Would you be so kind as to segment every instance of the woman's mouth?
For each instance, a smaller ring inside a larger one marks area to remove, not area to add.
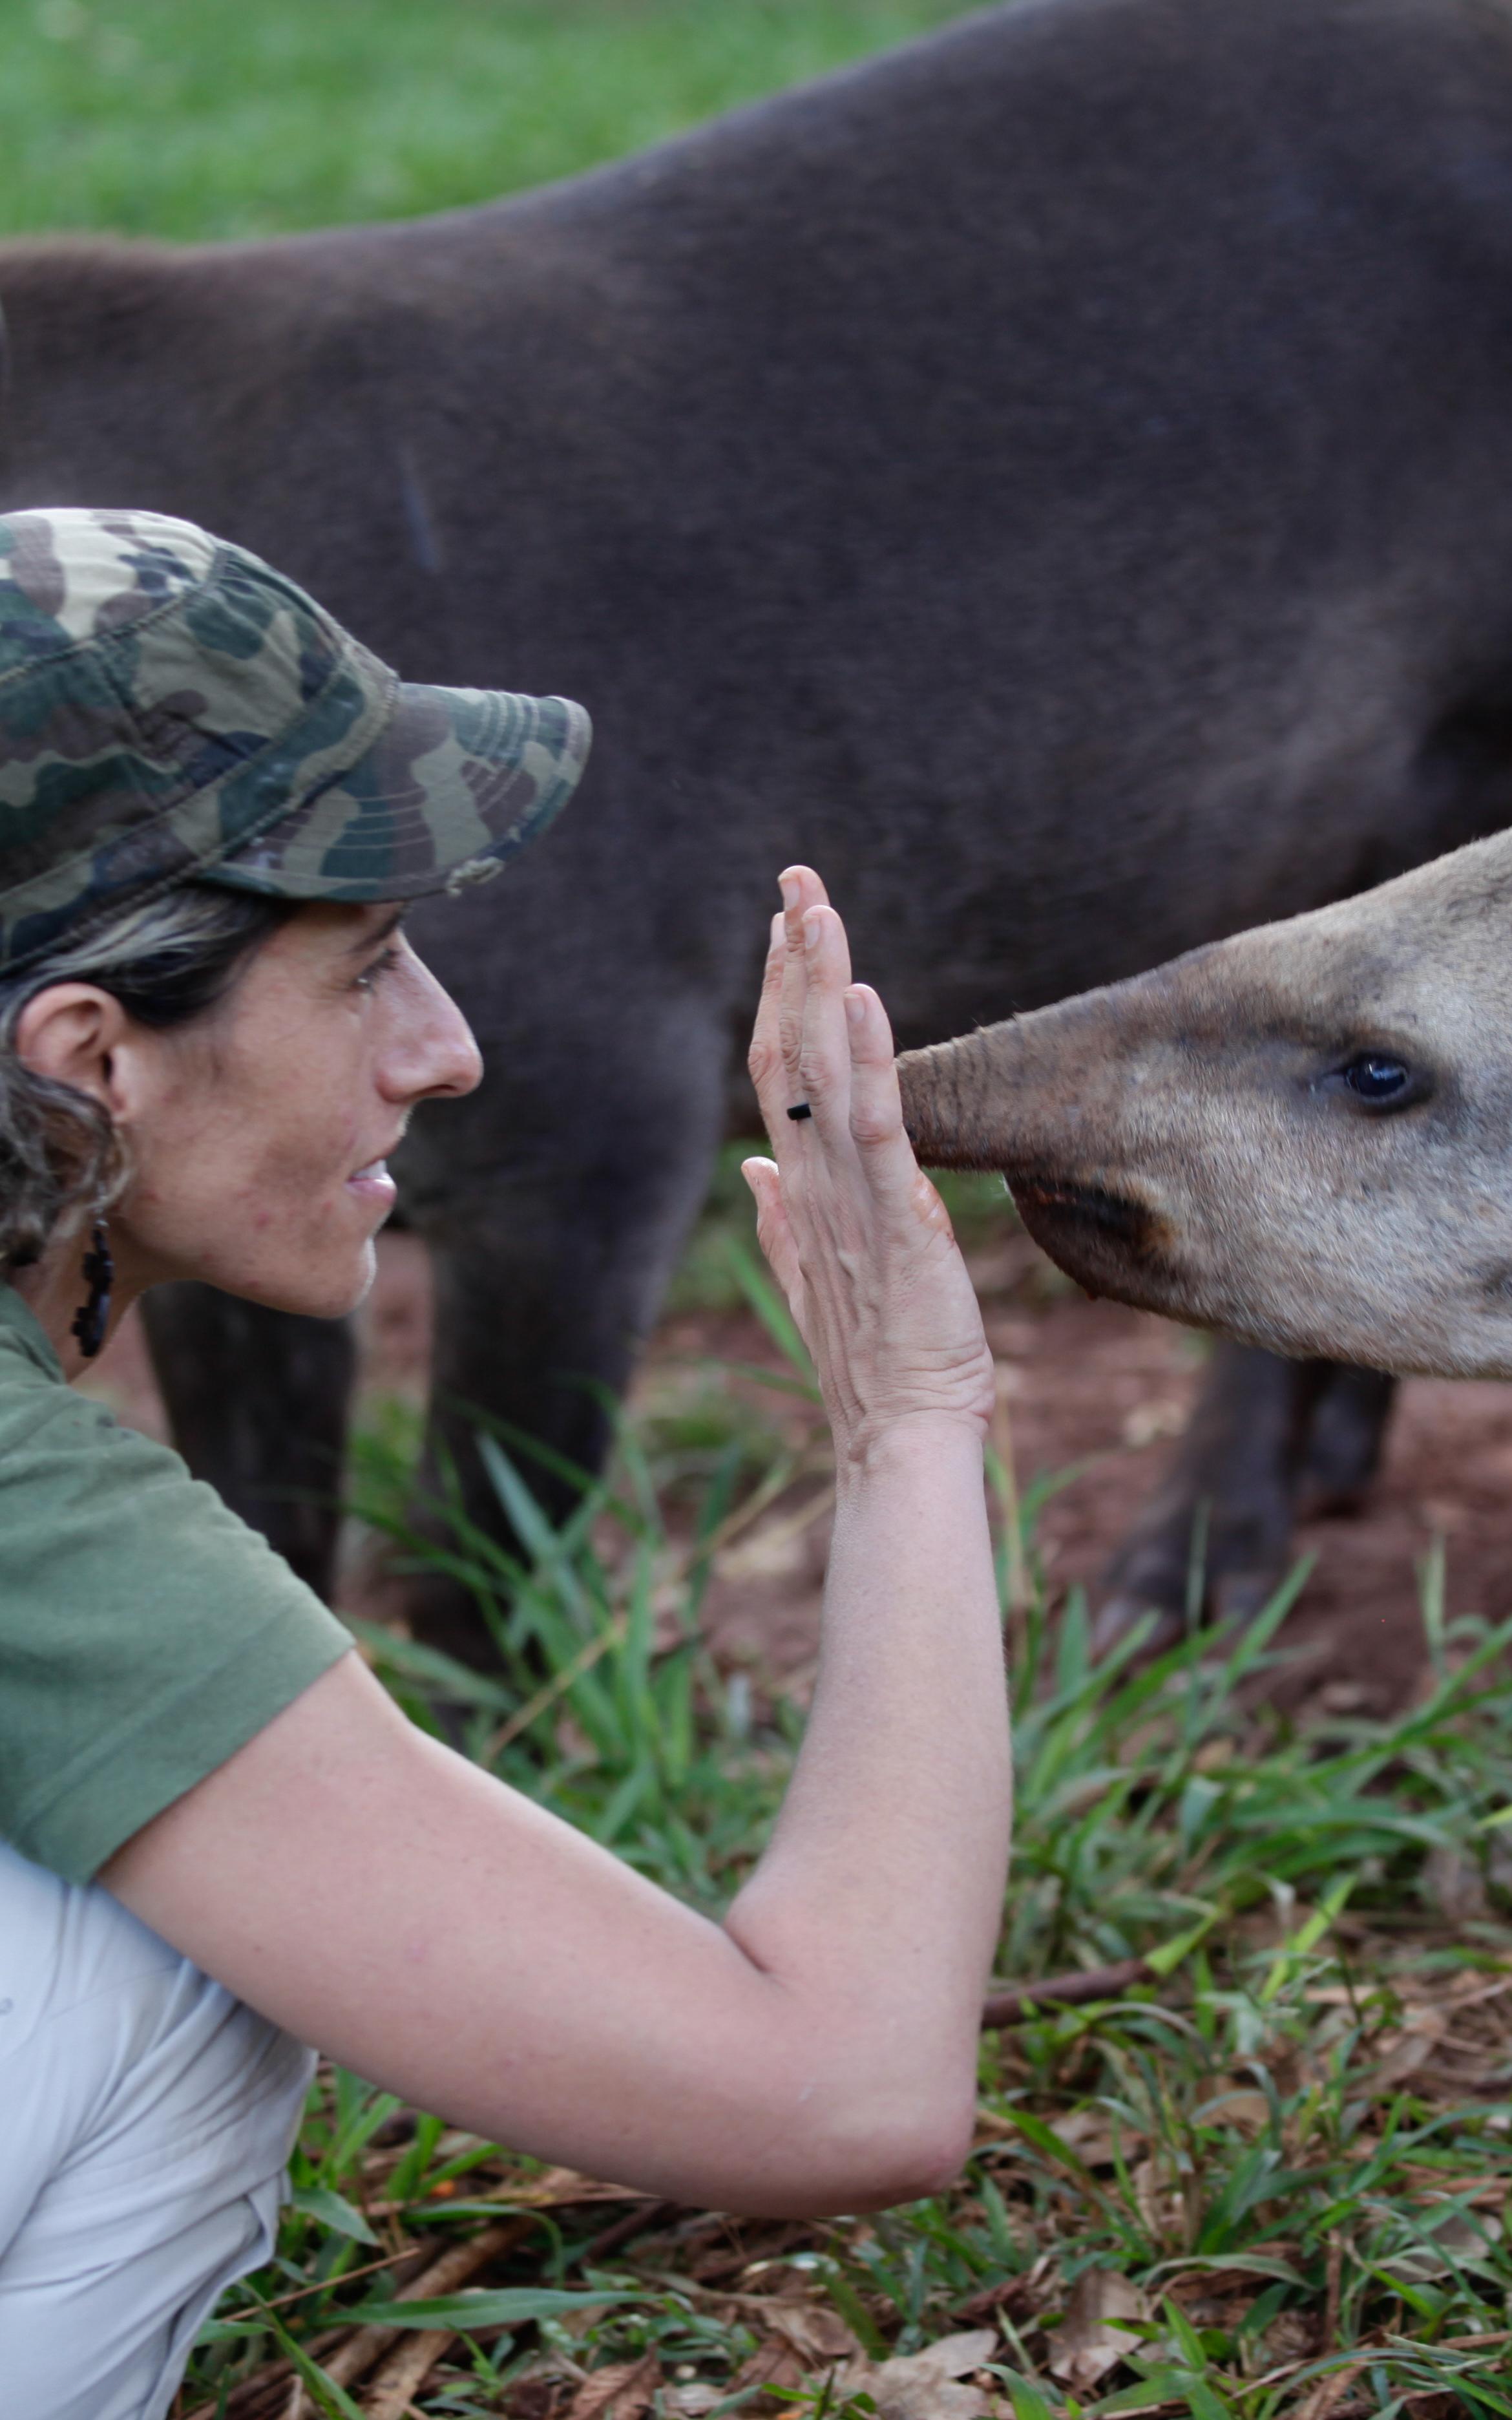
[[[381,1206],[386,1210],[392,1206],[396,1197],[396,1187],[388,1169],[385,1157],[380,1156],[369,1162],[352,1173],[346,1181],[347,1187],[366,1202]]]

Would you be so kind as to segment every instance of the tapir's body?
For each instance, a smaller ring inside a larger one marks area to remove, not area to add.
[[[476,1026],[490,1072],[474,1098],[422,1116],[401,1163],[407,1213],[436,1248],[440,1385],[591,1459],[603,1414],[572,1375],[620,1383],[699,1195],[728,1111],[778,868],[799,855],[821,869],[907,1044],[1124,974],[1252,921],[1309,908],[1512,819],[1512,15],[1487,0],[1029,0],[618,167],[512,203],[423,223],[183,253],[93,245],[0,249],[9,353],[0,503],[125,503],[193,516],[286,567],[409,677],[568,692],[591,706],[599,735],[587,785],[557,830],[496,885],[415,914],[411,929]],[[229,1309],[169,1373],[197,1458],[231,1490],[286,1472],[271,1441],[332,1419],[343,1348],[305,1332],[298,1419],[257,1315]]]

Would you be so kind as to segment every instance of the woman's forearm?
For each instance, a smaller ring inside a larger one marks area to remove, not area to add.
[[[921,2075],[936,2079],[941,2105],[929,2119],[947,2136],[968,2116],[981,1997],[1000,1917],[1011,1828],[1011,1774],[1001,1636],[978,1436],[965,1422],[924,1415],[884,1431],[860,1465],[842,1472],[830,1559],[818,1679],[803,1749],[769,1849],[726,1917],[729,1932],[753,1962],[801,1995],[825,2004],[852,2056],[875,2062],[874,2089],[885,2096],[895,2059],[898,2086],[917,2092]]]

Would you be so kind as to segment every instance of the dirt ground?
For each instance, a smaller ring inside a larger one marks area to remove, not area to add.
[[[1293,1702],[1319,1699],[1334,1711],[1384,1712],[1412,1697],[1424,1670],[1417,1566],[1436,1538],[1445,1543],[1448,1612],[1500,1620],[1512,1611],[1512,1388],[1490,1383],[1412,1380],[1404,1385],[1382,1470],[1361,1514],[1304,1523],[1297,1546],[1318,1561],[1283,1636],[1293,1661],[1278,1693]],[[973,1259],[1011,1431],[1019,1487],[1026,1490],[1038,1475],[1089,1465],[1041,1510],[1037,1534],[1052,1585],[1091,1584],[1154,1481],[1196,1387],[1201,1347],[1188,1333],[1161,1320],[1064,1290],[1025,1237],[1017,1234]],[[750,1666],[758,1677],[800,1679],[812,1657],[827,1529],[823,1492],[813,1481],[770,1513],[722,1558],[707,1602],[708,1624],[721,1660]],[[428,1286],[423,1248],[409,1235],[380,1238],[378,1283],[362,1316],[364,1390],[422,1396],[428,1343]],[[707,1357],[768,1363],[774,1357],[755,1321],[739,1312],[678,1316],[663,1324],[641,1382],[652,1401]],[[124,1419],[161,1436],[165,1429],[138,1324],[129,1320],[89,1383]]]

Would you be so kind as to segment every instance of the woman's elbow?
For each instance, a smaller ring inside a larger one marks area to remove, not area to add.
[[[938,2082],[893,2082],[872,2092],[851,2090],[834,2099],[821,2119],[810,2102],[811,2124],[805,2129],[807,2174],[793,2178],[793,2203],[783,2215],[815,2217],[878,2210],[933,2196],[956,2179],[970,2153],[975,2127],[976,2099],[974,2072],[963,2087],[958,2082],[944,2089]]]
[[[931,2106],[917,2104],[887,2118],[879,2128],[872,2145],[872,2178],[862,2180],[864,2193],[850,2202],[851,2209],[875,2209],[927,2198],[946,2189],[958,2177],[970,2153],[975,2131],[975,2091]]]

